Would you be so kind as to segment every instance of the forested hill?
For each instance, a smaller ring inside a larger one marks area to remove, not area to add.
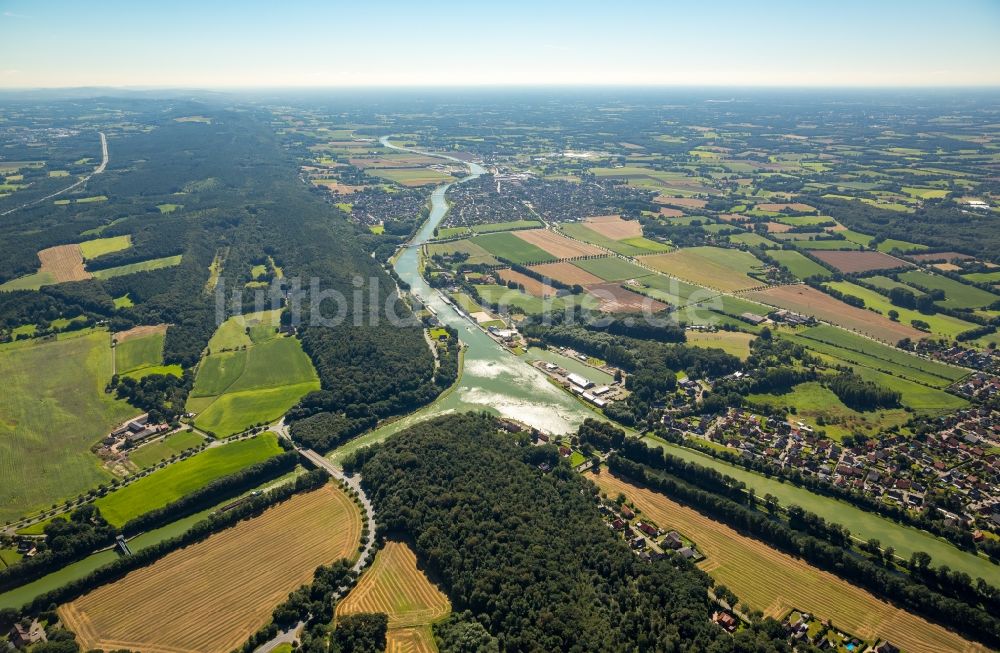
[[[381,528],[410,536],[415,542],[418,559],[442,582],[456,610],[471,610],[506,651],[682,651],[787,650],[776,622],[763,620],[731,637],[710,621],[712,607],[706,593],[712,579],[687,562],[641,561],[604,525],[596,505],[597,488],[560,462],[557,450],[550,446],[538,447],[499,432],[497,420],[486,415],[465,414],[442,417],[413,427],[348,461],[348,469],[361,465],[365,485],[375,505]],[[554,470],[544,474],[536,465],[547,460]]]

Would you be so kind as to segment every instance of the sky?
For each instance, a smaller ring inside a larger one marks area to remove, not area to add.
[[[685,0],[465,1],[299,0],[150,0],[0,0],[0,88],[111,86],[208,88],[270,87],[539,85],[828,86],[1000,86],[1000,0]]]

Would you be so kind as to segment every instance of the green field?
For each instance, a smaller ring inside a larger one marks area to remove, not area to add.
[[[643,264],[670,275],[687,280],[700,285],[728,292],[763,285],[763,283],[748,276],[750,272],[762,267],[763,263],[752,254],[746,251],[707,246],[701,246],[681,249],[670,253],[645,257],[641,259]]]
[[[556,258],[540,248],[521,239],[509,232],[501,232],[476,236],[471,239],[472,243],[481,247],[495,256],[503,258],[515,263],[521,264],[554,262]]]
[[[602,247],[624,256],[636,256],[646,254],[669,251],[671,247],[667,245],[641,237],[630,238],[621,240],[613,240],[591,229],[582,223],[562,223],[558,228],[563,234],[575,239]]]
[[[481,224],[475,225],[471,227],[472,231],[478,234],[496,232],[543,227],[542,223],[536,220],[519,220],[506,222]]]
[[[931,290],[942,290],[945,294],[945,300],[937,303],[947,308],[982,308],[1000,300],[1000,296],[941,275],[928,273],[921,270],[911,270],[897,275],[901,281]]]
[[[672,305],[679,306],[686,304],[690,301],[698,301],[717,296],[717,292],[676,278],[658,274],[650,274],[641,278],[637,281],[645,288],[644,293]]]
[[[992,272],[987,272],[973,273],[962,275],[964,279],[977,283],[993,283],[1000,284],[1000,271],[994,271]]]
[[[818,431],[825,431],[827,436],[839,441],[843,436],[858,433],[874,435],[887,428],[906,423],[910,418],[908,413],[903,409],[883,410],[862,413],[849,408],[831,391],[818,382],[806,382],[795,386],[792,391],[784,394],[753,394],[746,397],[751,404],[763,404],[778,410],[794,407],[796,412],[787,418],[804,422]],[[824,425],[818,424],[822,420]]]
[[[157,205],[158,210],[163,214],[168,214],[180,209],[183,208],[183,205],[170,203],[166,203]]]
[[[774,241],[754,232],[745,232],[737,234],[730,235],[729,240],[731,243],[742,244],[752,247],[756,247],[766,249],[780,247],[780,245]]]
[[[425,246],[428,258],[437,255],[448,255],[458,253],[463,253],[468,255],[467,263],[474,265],[479,264],[492,265],[496,265],[500,263],[489,251],[467,239],[442,243],[430,243]]]
[[[589,309],[596,309],[599,303],[593,296],[586,294],[552,298],[547,300],[525,293],[519,290],[513,290],[501,285],[493,284],[489,285],[476,285],[476,289],[484,301],[495,304],[501,302],[507,307],[517,307],[527,314],[540,314],[546,311],[564,311],[567,307],[579,304]]]
[[[255,424],[268,422],[278,418],[307,393],[319,389],[319,381],[311,362],[296,338],[279,336],[274,329],[280,311],[270,311],[246,316],[235,316],[222,324],[209,342],[209,354],[201,361],[187,405],[187,410],[196,413],[195,425],[220,437],[240,432]]]
[[[164,438],[144,445],[129,452],[129,459],[136,465],[142,468],[152,467],[161,461],[188,449],[200,446],[206,439],[193,431],[180,431]]]
[[[857,250],[862,248],[861,245],[850,240],[830,239],[822,240],[790,240],[789,242],[798,249],[809,250]]]
[[[60,334],[56,339],[32,340],[0,345],[0,372],[5,388],[0,398],[0,467],[3,471],[3,481],[0,485],[0,520],[8,520],[75,496],[110,478],[89,448],[119,423],[142,412],[104,392],[112,376],[112,354],[109,334],[102,329]]]
[[[853,536],[866,540],[870,538],[878,539],[883,547],[892,546],[900,557],[908,559],[912,553],[919,551],[927,552],[932,558],[932,566],[947,565],[952,569],[966,572],[973,578],[981,577],[995,585],[1000,585],[1000,568],[986,559],[960,550],[949,543],[926,532],[896,523],[838,500],[813,493],[803,488],[739,468],[696,451],[675,445],[654,437],[647,436],[643,439],[651,446],[663,448],[667,453],[698,464],[709,467],[743,482],[755,490],[758,498],[770,493],[784,506],[795,504],[830,521],[848,526]]]
[[[129,338],[115,346],[116,373],[120,374],[138,372],[144,369],[162,365],[162,358],[165,333],[153,333],[145,336]]]
[[[180,265],[182,256],[177,254],[174,256],[164,257],[111,268],[94,271],[93,276],[98,279],[104,279],[131,274],[139,272],[155,270]]]
[[[858,364],[895,375],[908,380],[940,388],[944,388],[967,375],[966,370],[916,356],[909,353],[829,325],[818,325],[792,335],[781,335],[817,352],[838,358],[846,362]]]
[[[768,255],[776,260],[798,279],[803,280],[812,276],[816,276],[827,278],[832,276],[832,272],[795,250],[775,250],[768,252]]]
[[[845,294],[856,296],[864,300],[866,307],[887,316],[890,310],[896,310],[899,315],[899,323],[910,324],[912,320],[922,320],[928,323],[932,333],[953,338],[959,333],[974,328],[975,325],[944,314],[925,315],[915,310],[894,306],[886,297],[876,292],[849,282],[827,282],[826,285]]]
[[[135,305],[131,299],[128,294],[113,299],[113,304],[115,309],[129,308]]]
[[[132,246],[131,236],[125,235],[106,238],[102,238],[85,241],[79,244],[81,254],[84,260],[91,260],[107,254],[128,249]]]
[[[922,291],[908,285],[885,276],[877,275],[872,277],[867,277],[864,279],[865,283],[888,292],[895,288],[901,288],[909,291],[918,297],[924,294]]]
[[[688,345],[705,348],[718,348],[743,360],[747,359],[750,354],[750,342],[755,338],[753,334],[735,331],[721,331],[713,332],[687,331],[685,335]]]
[[[389,180],[405,186],[417,186],[443,183],[456,180],[451,175],[429,168],[365,168],[366,173],[372,176]]]
[[[883,252],[888,253],[894,250],[898,250],[905,253],[925,250],[929,248],[925,245],[894,239],[886,239],[878,244],[877,250]]]
[[[572,261],[573,265],[586,271],[606,281],[620,281],[628,279],[646,277],[654,273],[629,261],[616,257],[598,258]]]
[[[242,440],[204,451],[159,470],[97,500],[94,505],[100,509],[103,516],[112,524],[119,527],[131,519],[164,506],[202,487],[212,481],[274,456],[282,452],[275,434],[267,433],[250,439]]]

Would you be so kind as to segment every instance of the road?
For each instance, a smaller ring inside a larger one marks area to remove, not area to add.
[[[291,442],[298,453],[316,468],[324,470],[332,477],[344,483],[356,492],[367,517],[369,535],[359,556],[352,569],[355,573],[359,573],[367,566],[372,555],[376,526],[374,509],[368,497],[362,488],[360,475],[348,476],[330,461],[313,450],[300,447],[291,440],[284,417],[270,429]],[[295,642],[306,622],[300,622],[287,630],[281,632],[274,638],[257,648],[253,653],[269,653],[282,644]],[[341,586],[334,595],[332,600],[339,600],[347,588]]]
[[[102,161],[90,174],[82,178],[73,184],[46,196],[26,203],[8,210],[0,214],[0,216],[5,216],[19,210],[45,201],[56,197],[72,190],[84,184],[94,176],[104,172],[109,161],[109,153],[106,135],[102,132],[99,132],[101,142],[102,154]]]

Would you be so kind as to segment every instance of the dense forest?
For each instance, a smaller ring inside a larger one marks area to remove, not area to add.
[[[525,440],[499,434],[497,419],[485,415],[463,414],[439,418],[410,428],[371,449],[363,449],[345,466],[362,471],[364,485],[377,509],[380,533],[397,532],[412,537],[419,559],[443,585],[457,612],[470,611],[505,651],[613,651],[684,650],[692,651],[787,650],[780,625],[770,620],[758,621],[732,638],[708,620],[713,609],[707,594],[712,579],[688,563],[675,558],[646,562],[635,555],[606,528],[597,509],[597,488],[559,461],[558,451],[552,446],[534,447]],[[554,468],[545,474],[537,466],[546,461]]]

